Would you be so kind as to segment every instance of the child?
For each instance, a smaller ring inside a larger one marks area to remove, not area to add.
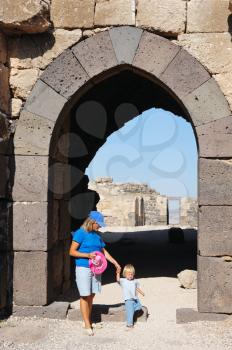
[[[135,269],[133,265],[129,264],[128,264],[124,267],[123,272],[123,277],[125,278],[120,278],[120,273],[116,271],[116,279],[122,288],[123,292],[123,296],[125,301],[126,316],[127,324],[128,329],[129,329],[133,328],[134,314],[137,311],[142,310],[142,306],[137,296],[137,292],[138,292],[143,296],[145,295],[141,289],[139,289],[139,284],[138,280],[134,279],[135,273]]]

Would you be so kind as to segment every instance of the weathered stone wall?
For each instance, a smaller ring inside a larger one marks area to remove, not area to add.
[[[167,225],[168,221],[167,204],[168,200],[166,196],[161,195],[146,185],[129,183],[114,183],[112,178],[99,178],[89,183],[89,188],[97,192],[100,196],[100,200],[97,205],[97,208],[104,214],[107,226],[138,226],[138,220],[136,216],[136,201],[140,202],[143,198],[144,218],[143,222],[140,221],[140,225]],[[181,210],[180,225],[184,225],[192,227],[197,227],[197,201],[190,198],[181,198]]]
[[[180,205],[180,219],[181,225],[185,225],[191,227],[198,227],[198,205],[197,200],[192,199],[184,197],[185,198],[181,198]]]
[[[113,183],[112,178],[99,178],[98,180],[89,182],[89,188],[95,191],[99,194],[100,198],[97,208],[102,211],[106,219],[106,224],[109,226],[137,226],[135,213],[136,211],[136,198],[139,199],[144,198],[144,203],[145,225],[167,224],[167,201],[166,197],[160,195],[146,185],[142,185],[129,183]]]
[[[145,28],[168,38],[183,47],[202,63],[207,70],[217,81],[232,109],[231,36],[231,0],[129,0],[120,1],[116,0],[33,0],[29,2],[22,1],[0,0],[0,167],[1,171],[0,196],[2,202],[1,237],[8,237],[10,244],[12,239],[4,229],[10,225],[10,233],[12,226],[9,209],[12,205],[11,186],[9,174],[13,175],[15,169],[10,136],[14,134],[20,112],[35,82],[48,64],[52,61],[66,48],[87,37],[92,36],[110,26],[127,25]],[[219,174],[213,181],[215,197],[207,195],[211,191],[210,176],[207,172],[201,172],[200,179],[205,189],[201,202],[202,232],[207,229],[207,221],[215,219],[214,210],[217,214],[218,223],[225,214],[224,204],[229,211],[228,203],[231,204],[230,197],[220,200],[221,184],[225,182],[224,173],[230,174],[231,163],[221,160],[215,160],[201,159],[201,164],[205,164],[209,169],[216,168],[215,172]],[[198,127],[199,140],[201,156],[206,157],[215,154],[214,150],[220,143],[222,134],[227,136],[227,142],[223,141],[218,157],[228,157],[228,150],[231,144],[231,125],[229,114],[227,118]],[[222,271],[226,271],[228,264],[216,258],[210,258],[218,255],[217,245],[211,246],[206,245],[203,233],[200,237],[200,248],[204,256],[199,259],[199,267],[207,266],[209,270],[215,265]],[[1,286],[10,280],[11,244],[1,250],[1,276],[3,276]],[[9,285],[8,291],[1,289],[1,306],[5,305],[10,289]],[[16,253],[15,261],[25,261],[21,266],[22,272],[27,263],[22,253]],[[206,300],[199,306],[203,310],[209,311],[211,307],[210,302]],[[222,253],[230,254],[230,247],[222,242],[220,247]],[[40,253],[41,269],[48,258],[47,253]],[[60,252],[63,248],[57,249],[52,256],[59,256]],[[58,281],[65,265],[59,268]],[[224,310],[219,304],[212,309]],[[25,136],[30,132],[25,123]],[[216,304],[218,300],[217,296],[212,296]],[[41,286],[41,281],[38,275],[38,286]],[[216,138],[208,137],[213,132]],[[38,263],[34,254],[34,265]],[[175,91],[175,78],[172,87]],[[203,294],[207,295],[202,287]],[[226,236],[226,228],[223,231]],[[228,184],[230,179],[228,174]]]
[[[154,191],[153,193],[142,195],[144,200],[145,221],[145,225],[166,225],[167,223],[167,198],[164,196],[158,194]]]
[[[231,39],[231,2],[227,0],[132,0],[50,0],[34,0],[28,3],[20,0],[13,6],[10,0],[2,1],[2,6],[0,14],[0,41],[0,109],[12,119],[18,118],[21,109],[35,82],[47,65],[65,49],[79,41],[111,26],[126,25],[136,26],[147,29],[169,38],[182,46],[201,62],[216,79],[231,106],[232,106]],[[24,34],[20,36],[11,36],[15,34]],[[5,52],[8,45],[8,54]],[[7,39],[4,33],[8,34]]]

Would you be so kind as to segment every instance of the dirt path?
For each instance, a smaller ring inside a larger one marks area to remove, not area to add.
[[[185,290],[180,288],[177,279],[165,277],[151,278],[141,279],[141,284],[146,293],[143,303],[147,305],[149,309],[150,317],[146,323],[139,322],[132,331],[126,331],[124,323],[118,322],[112,323],[105,323],[103,329],[96,330],[94,337],[90,337],[83,335],[80,322],[66,320],[32,319],[21,319],[11,318],[6,322],[1,322],[0,335],[0,349],[3,350],[9,349],[14,350],[83,350],[102,350],[107,349],[114,350],[125,349],[138,350],[142,349],[169,350],[185,349],[192,350],[222,350],[231,349],[232,331],[232,320],[213,322],[201,322],[177,325],[175,318],[176,307],[196,307],[196,290]],[[121,300],[121,292],[117,285],[115,283],[104,286],[101,296],[96,298],[96,302],[110,302],[112,297],[116,302]]]
[[[130,240],[126,239],[122,242],[120,252],[117,243],[109,249],[118,255],[124,264],[130,256],[132,262],[137,253],[136,265],[141,285],[146,294],[141,300],[148,308],[150,315],[146,323],[139,322],[132,331],[125,331],[125,323],[115,322],[104,323],[103,329],[97,329],[93,337],[84,336],[80,322],[67,320],[33,319],[24,319],[10,318],[6,321],[0,323],[0,350],[7,350],[88,350],[117,350],[121,349],[146,350],[150,349],[161,350],[226,350],[232,348],[232,317],[225,321],[211,322],[201,322],[185,324],[176,324],[176,308],[197,308],[197,290],[186,290],[179,287],[178,279],[174,277],[179,268],[193,266],[195,259],[195,241],[189,238],[184,245],[171,246],[164,235],[159,239],[147,233],[146,239],[141,240],[141,236],[136,233],[136,238],[130,235]],[[101,303],[108,304],[121,302],[121,289],[114,281],[113,270],[109,269],[105,277],[101,295],[95,297],[95,303]],[[150,268],[146,265],[149,260]],[[78,301],[74,303],[79,305]]]

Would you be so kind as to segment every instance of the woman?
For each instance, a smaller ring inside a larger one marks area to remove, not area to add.
[[[117,261],[109,254],[105,248],[105,244],[100,236],[98,232],[99,228],[105,226],[103,215],[97,211],[91,211],[88,218],[84,222],[82,226],[78,230],[74,232],[72,243],[70,249],[70,255],[75,257],[76,267],[76,281],[80,296],[80,307],[86,331],[88,335],[93,335],[91,320],[91,315],[93,300],[96,293],[100,293],[101,289],[101,275],[94,275],[89,267],[89,259],[93,259],[95,256],[93,252],[98,251],[103,253],[108,261],[115,265],[116,271],[120,273],[121,268]]]

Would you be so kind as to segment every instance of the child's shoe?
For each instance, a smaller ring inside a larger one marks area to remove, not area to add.
[[[127,325],[126,327],[126,331],[129,331],[134,329],[134,326],[132,325]]]

